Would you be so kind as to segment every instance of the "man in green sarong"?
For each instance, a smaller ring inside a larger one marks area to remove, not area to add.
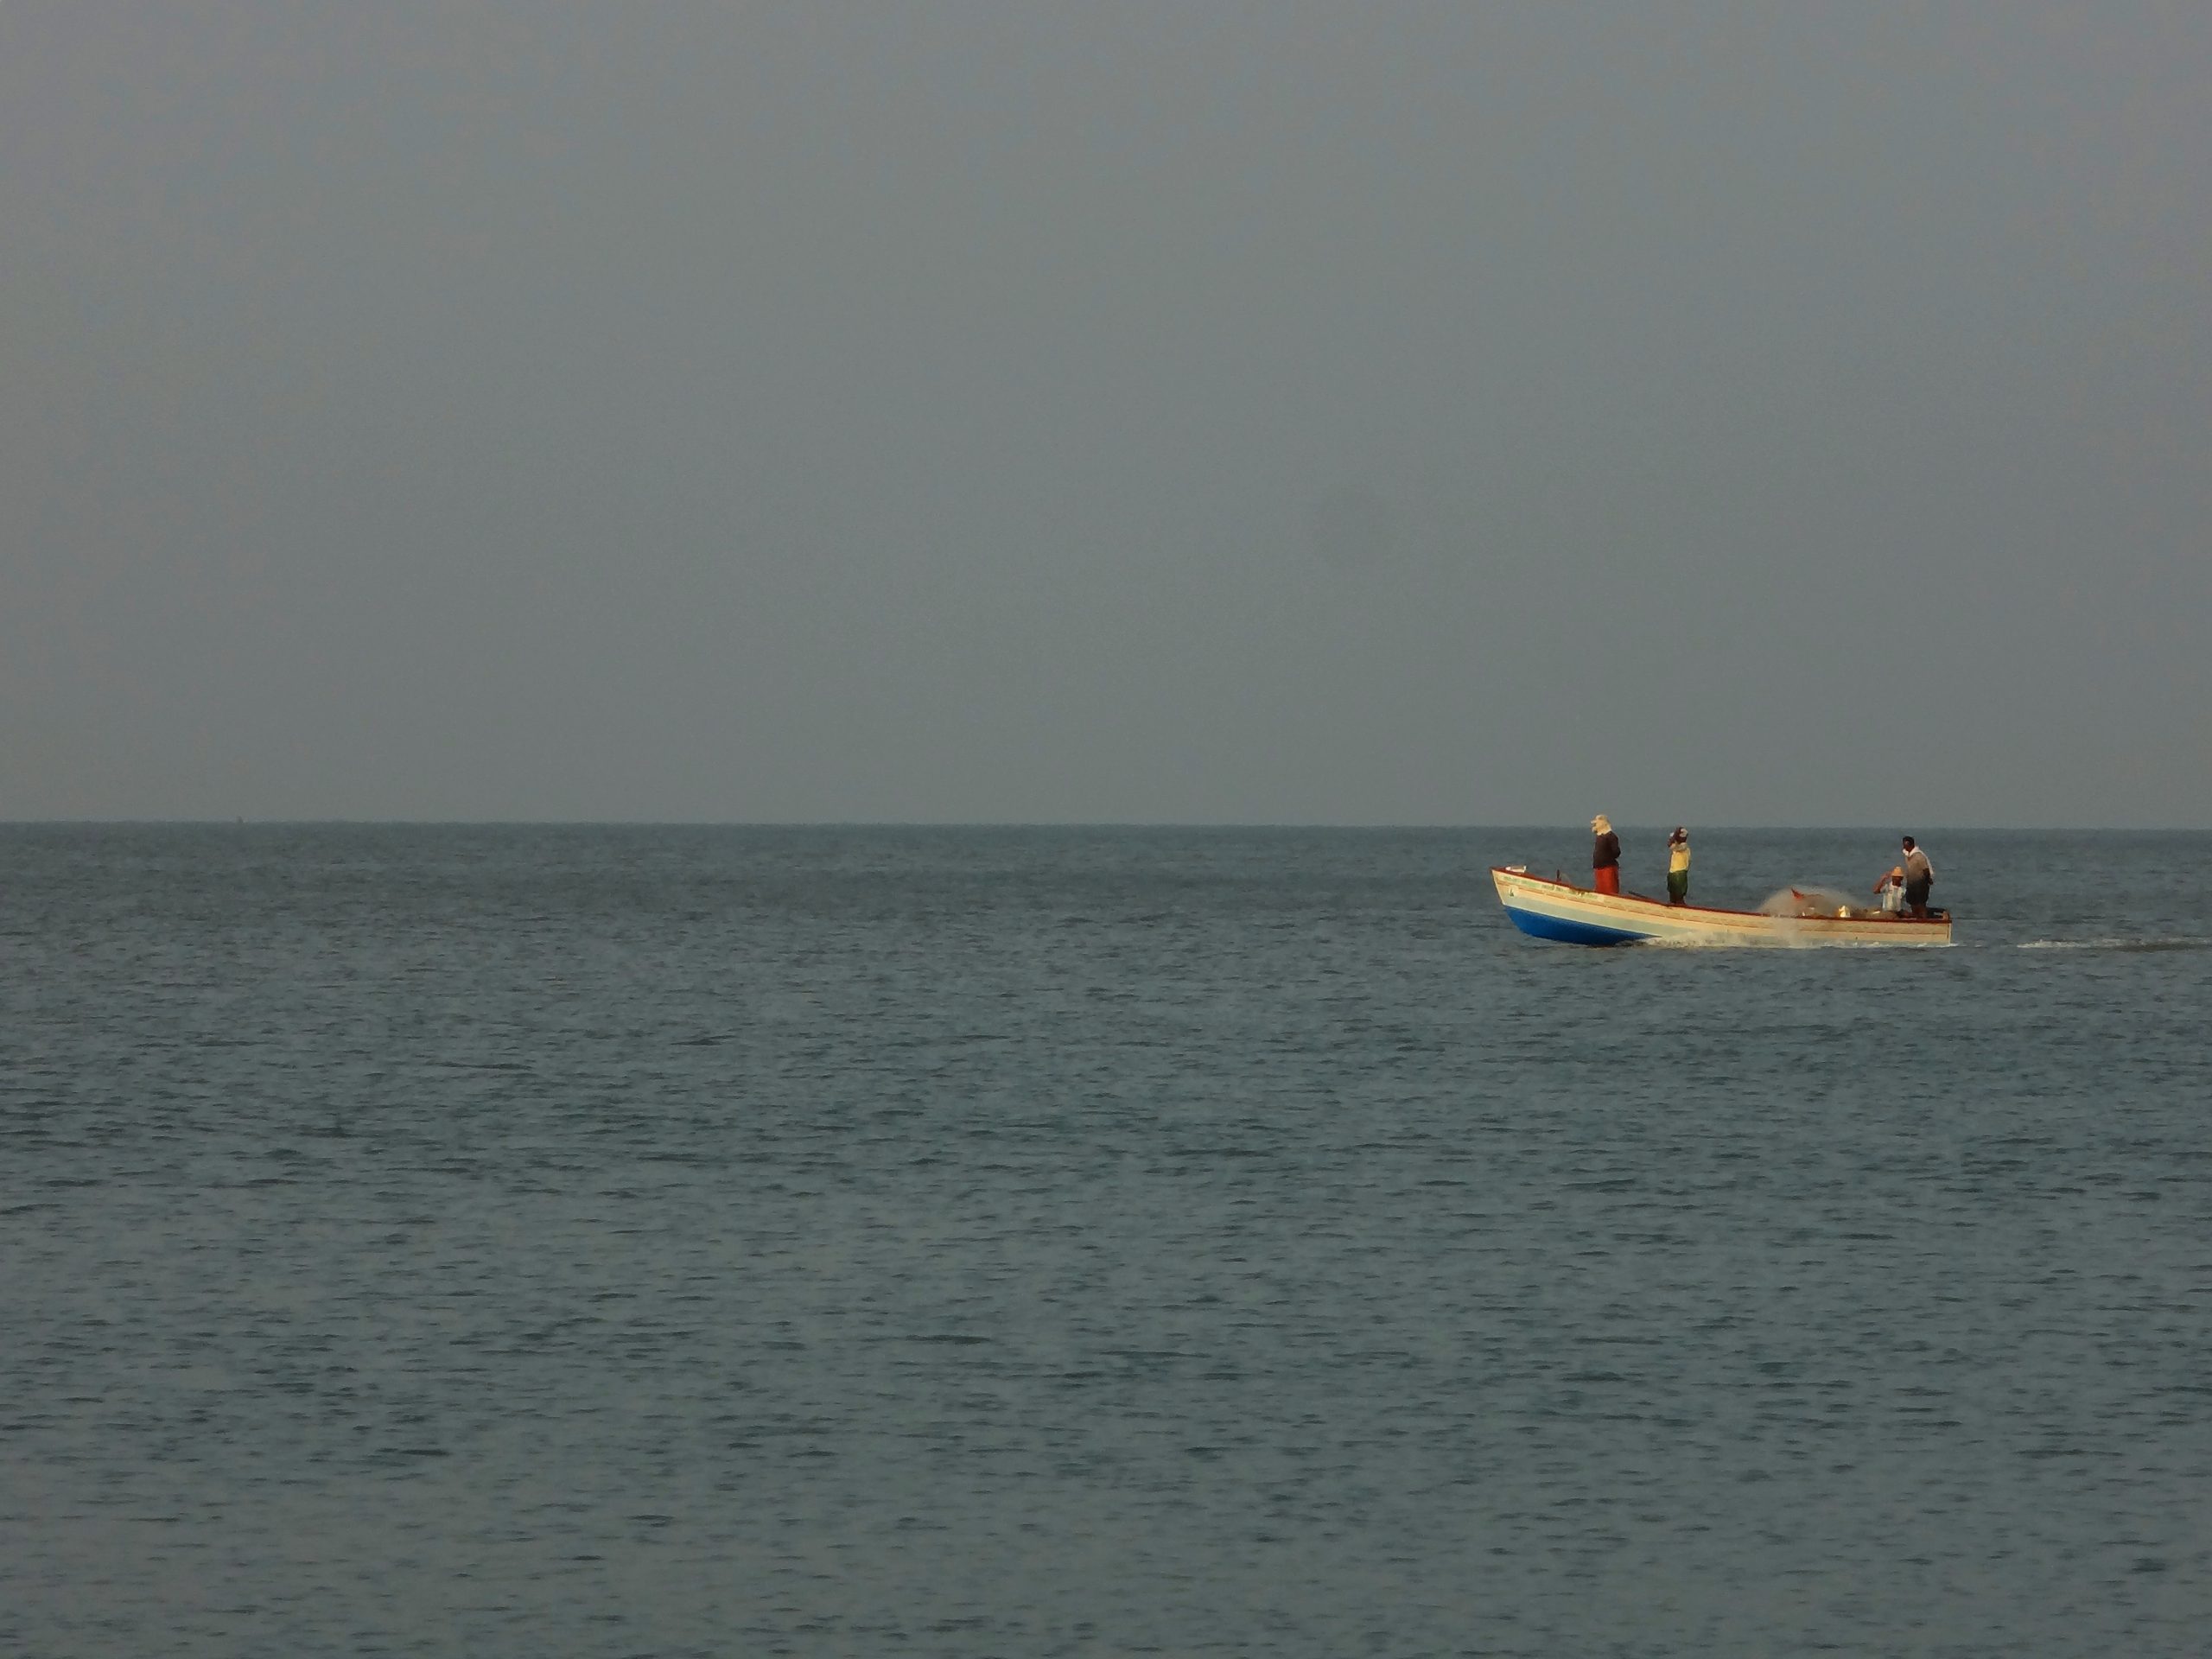
[[[1691,852],[1685,827],[1677,826],[1671,833],[1669,844],[1669,855],[1667,882],[1669,902],[1675,905],[1685,904],[1688,889]]]

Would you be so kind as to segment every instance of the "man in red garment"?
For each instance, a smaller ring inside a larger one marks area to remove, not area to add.
[[[1619,840],[1605,815],[1600,814],[1592,819],[1592,827],[1594,838],[1593,855],[1593,888],[1600,893],[1619,894]]]

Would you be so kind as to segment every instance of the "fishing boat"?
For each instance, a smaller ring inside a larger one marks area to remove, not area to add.
[[[1589,946],[1648,943],[1677,945],[1777,947],[1944,945],[1952,942],[1949,912],[1932,910],[1925,918],[1813,899],[1802,890],[1784,889],[1790,899],[1764,911],[1748,912],[1680,905],[1630,893],[1606,894],[1532,874],[1522,866],[1492,867],[1491,873],[1506,914],[1522,932],[1537,938]]]

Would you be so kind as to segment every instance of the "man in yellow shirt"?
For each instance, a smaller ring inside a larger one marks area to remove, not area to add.
[[[1670,835],[1668,888],[1670,904],[1680,905],[1685,904],[1688,889],[1691,852],[1686,829],[1678,825]]]

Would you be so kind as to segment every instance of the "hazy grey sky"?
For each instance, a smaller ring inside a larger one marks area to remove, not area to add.
[[[1417,5],[1238,1],[755,5],[7,2],[0,39],[0,816],[1449,822],[2212,823],[2212,9],[2201,5]]]

